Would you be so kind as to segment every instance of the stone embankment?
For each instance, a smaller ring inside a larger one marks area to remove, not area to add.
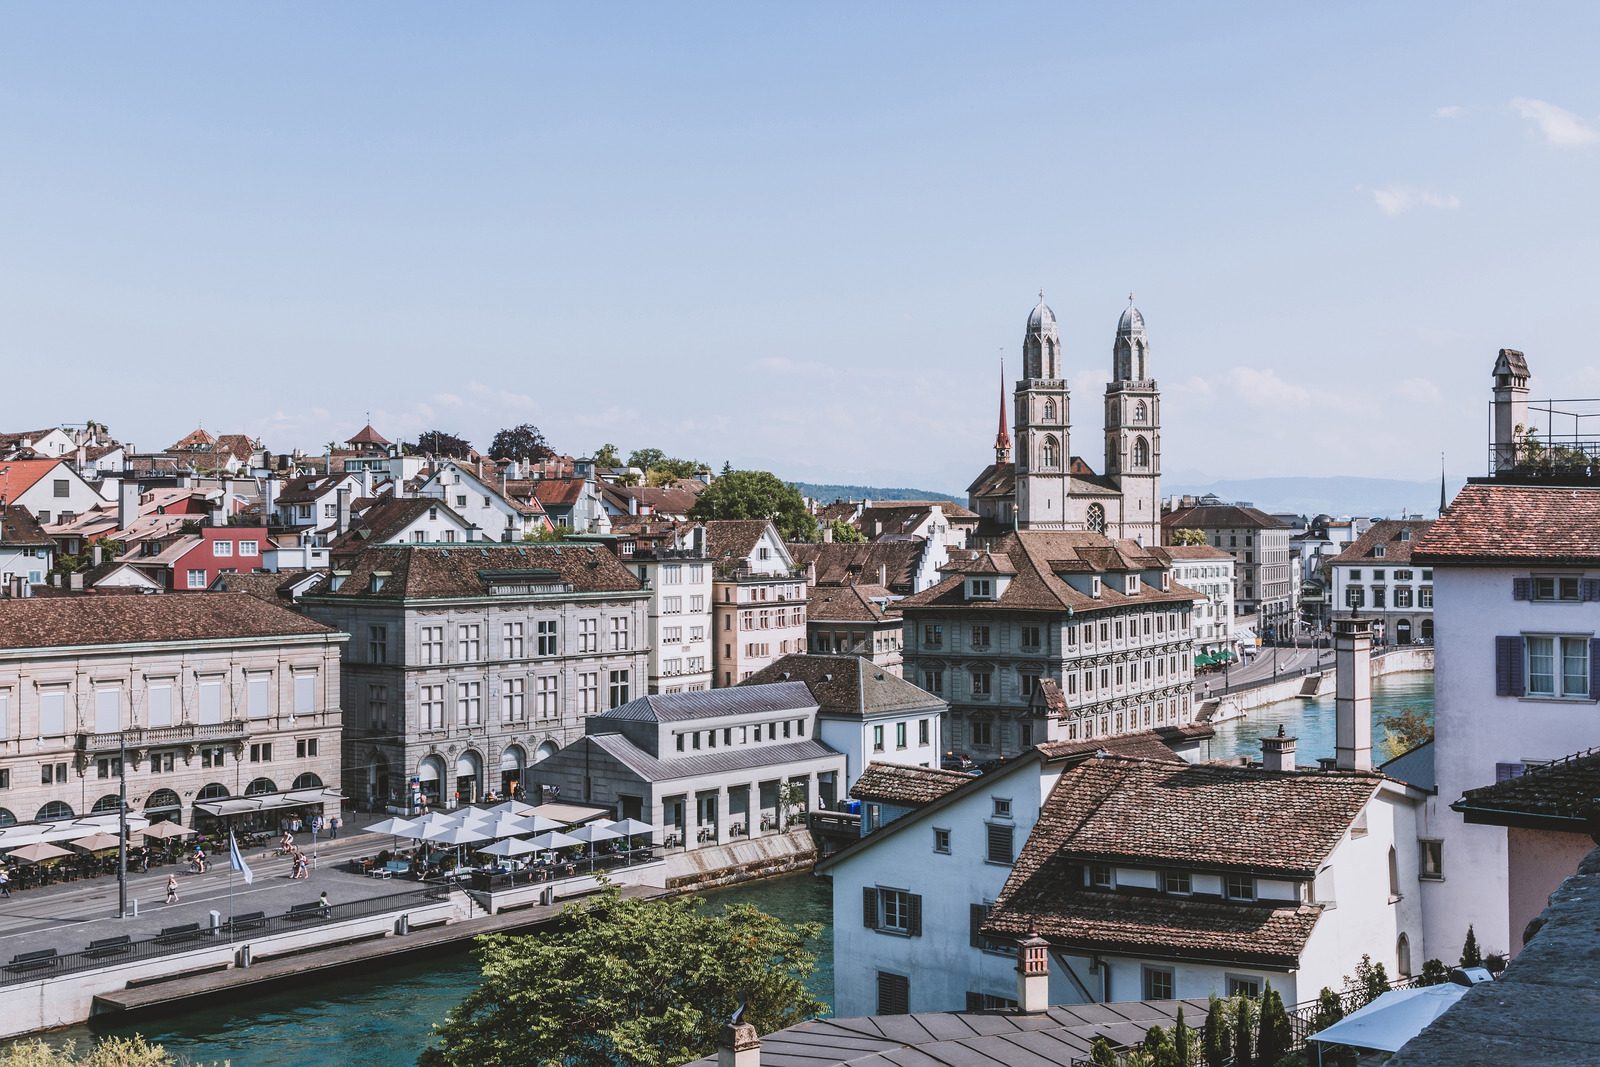
[[[1217,723],[1244,716],[1255,709],[1299,697],[1313,699],[1333,692],[1336,672],[1331,668],[1304,674],[1296,673],[1246,688],[1236,689],[1200,702],[1196,714],[1197,721]],[[1374,679],[1397,674],[1433,671],[1433,650],[1430,646],[1394,650],[1374,655],[1371,661],[1371,674]]]

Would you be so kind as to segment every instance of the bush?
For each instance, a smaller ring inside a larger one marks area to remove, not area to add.
[[[1469,925],[1459,961],[1459,965],[1463,968],[1481,966],[1483,961],[1473,925]]]
[[[1447,981],[1449,968],[1440,959],[1428,959],[1422,966],[1418,983],[1420,985],[1427,986],[1443,984]]]
[[[1293,1039],[1291,1024],[1280,996],[1268,983],[1261,999],[1255,1060],[1262,1067],[1274,1067],[1288,1052]]]
[[[1232,1038],[1224,1002],[1213,995],[1210,999],[1207,1015],[1202,1032],[1202,1055],[1207,1067],[1227,1067],[1232,1057]]]
[[[1256,1067],[1257,1062],[1254,1055],[1255,1012],[1251,1000],[1245,997],[1239,997],[1232,1000],[1234,1021],[1233,1034],[1234,1067]]]
[[[69,1041],[56,1049],[37,1039],[15,1043],[0,1050],[0,1067],[174,1067],[176,1061],[159,1045],[151,1045],[140,1036],[129,1038],[107,1038],[97,1041],[79,1054],[75,1042]]]

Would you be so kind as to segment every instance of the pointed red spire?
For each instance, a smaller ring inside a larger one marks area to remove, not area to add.
[[[1004,364],[1002,356],[1000,371],[1000,388],[998,432],[995,443],[996,463],[1001,464],[1010,462],[1011,442],[1008,430],[1005,394]]]

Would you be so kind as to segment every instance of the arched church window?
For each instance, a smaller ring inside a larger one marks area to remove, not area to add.
[[[1134,439],[1132,463],[1135,469],[1144,469],[1150,466],[1150,448],[1148,440],[1143,435]]]
[[[1104,534],[1106,528],[1106,520],[1104,508],[1100,503],[1090,504],[1087,515],[1087,528],[1092,532]]]
[[[1145,424],[1148,420],[1148,408],[1145,402],[1141,400],[1136,405],[1134,412],[1134,422],[1137,424]]]
[[[1042,417],[1047,422],[1053,422],[1057,417],[1057,410],[1056,405],[1053,399],[1047,398],[1044,403]]]
[[[1054,436],[1047,436],[1044,440],[1042,448],[1042,464],[1045,469],[1052,469],[1058,467],[1060,462],[1059,445]]]

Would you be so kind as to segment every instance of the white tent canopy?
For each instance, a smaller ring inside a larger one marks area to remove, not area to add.
[[[1382,994],[1370,1003],[1331,1026],[1309,1037],[1310,1041],[1388,1052],[1396,1052],[1468,992],[1468,987],[1447,983],[1438,985],[1394,990]]]

